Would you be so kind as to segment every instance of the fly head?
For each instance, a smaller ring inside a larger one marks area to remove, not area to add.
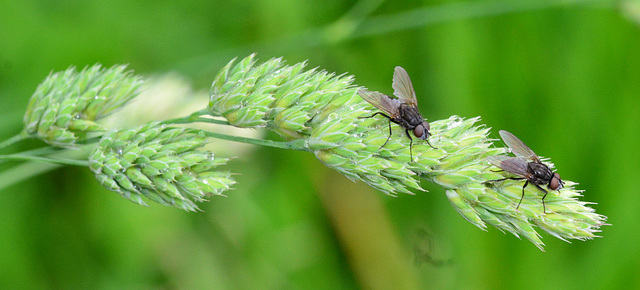
[[[428,122],[424,121],[422,123],[417,125],[413,130],[415,136],[423,140],[427,140],[428,138],[431,134],[429,131],[430,130],[430,126]]]
[[[549,183],[548,187],[552,190],[558,190],[564,187],[564,183],[561,179],[559,173],[555,172],[554,172],[552,177]]]

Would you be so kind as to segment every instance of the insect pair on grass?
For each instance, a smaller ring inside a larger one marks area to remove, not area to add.
[[[386,145],[392,135],[391,122],[398,124],[403,128],[410,141],[410,156],[413,163],[412,147],[413,139],[409,133],[410,130],[418,138],[426,141],[432,148],[437,149],[431,145],[428,139],[431,135],[429,123],[425,121],[418,110],[416,95],[407,71],[398,65],[394,72],[392,87],[397,100],[381,93],[360,88],[357,93],[365,100],[382,111],[365,118],[381,115],[389,119],[389,136],[381,148]],[[516,209],[519,207],[524,197],[524,191],[529,183],[545,193],[542,198],[543,210],[546,214],[546,206],[544,200],[549,192],[540,186],[546,185],[550,190],[559,190],[565,185],[557,172],[553,172],[547,165],[543,164],[535,153],[519,139],[507,131],[500,131],[501,136],[506,144],[516,156],[490,156],[486,159],[495,166],[517,176],[487,181],[485,183],[509,180],[526,180],[522,190],[522,196]]]

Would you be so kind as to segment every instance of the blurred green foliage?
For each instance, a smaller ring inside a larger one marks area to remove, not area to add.
[[[580,183],[587,201],[597,202],[596,211],[610,217],[600,239],[569,244],[545,234],[546,254],[527,242],[490,228],[486,233],[465,221],[448,203],[442,188],[427,184],[431,192],[392,198],[326,169],[309,153],[254,147],[231,162],[231,171],[240,173],[234,190],[201,206],[204,213],[191,213],[156,205],[146,208],[134,204],[101,187],[87,168],[62,167],[0,191],[0,288],[358,288],[639,288],[638,278],[640,197],[637,193],[640,158],[640,33],[637,1],[378,1],[305,1],[283,0],[237,1],[2,1],[0,8],[0,141],[18,133],[29,96],[49,72],[76,66],[128,63],[137,73],[152,74],[175,71],[189,79],[196,90],[208,90],[215,73],[232,58],[256,52],[261,60],[281,56],[290,64],[309,59],[310,66],[355,75],[357,84],[391,94],[391,75],[396,64],[405,67],[412,78],[423,115],[432,121],[455,115],[466,117],[480,116],[489,127],[512,131],[540,155],[551,158],[564,178]],[[4,153],[41,146],[36,140],[15,145]],[[3,171],[16,163],[0,164]]]

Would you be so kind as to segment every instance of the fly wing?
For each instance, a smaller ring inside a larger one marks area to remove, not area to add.
[[[363,99],[376,107],[392,118],[399,118],[399,112],[400,102],[385,95],[381,93],[375,91],[371,91],[361,88],[357,92]]]
[[[540,162],[538,156],[526,145],[519,139],[511,133],[507,131],[501,130],[499,133],[504,141],[511,150],[516,156],[523,157],[526,159],[536,162]]]
[[[404,68],[397,66],[394,72],[393,82],[392,86],[394,90],[394,95],[402,102],[415,108],[417,108],[417,101],[415,92],[408,74]]]
[[[491,156],[487,157],[488,161],[495,166],[510,173],[518,175],[522,177],[526,176],[528,172],[527,167],[528,162],[525,158],[519,157],[513,157],[501,155],[496,156]]]

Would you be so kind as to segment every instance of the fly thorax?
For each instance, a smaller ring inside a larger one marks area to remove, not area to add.
[[[553,172],[545,165],[540,163],[534,162],[529,162],[528,165],[530,173],[532,174],[534,179],[541,181],[537,184],[543,183],[547,183],[550,182],[550,181],[553,176]]]
[[[423,121],[423,119],[419,112],[418,112],[416,108],[409,106],[405,104],[401,104],[400,108],[399,109],[401,118],[409,125],[410,129],[412,129],[420,125],[422,125]]]

